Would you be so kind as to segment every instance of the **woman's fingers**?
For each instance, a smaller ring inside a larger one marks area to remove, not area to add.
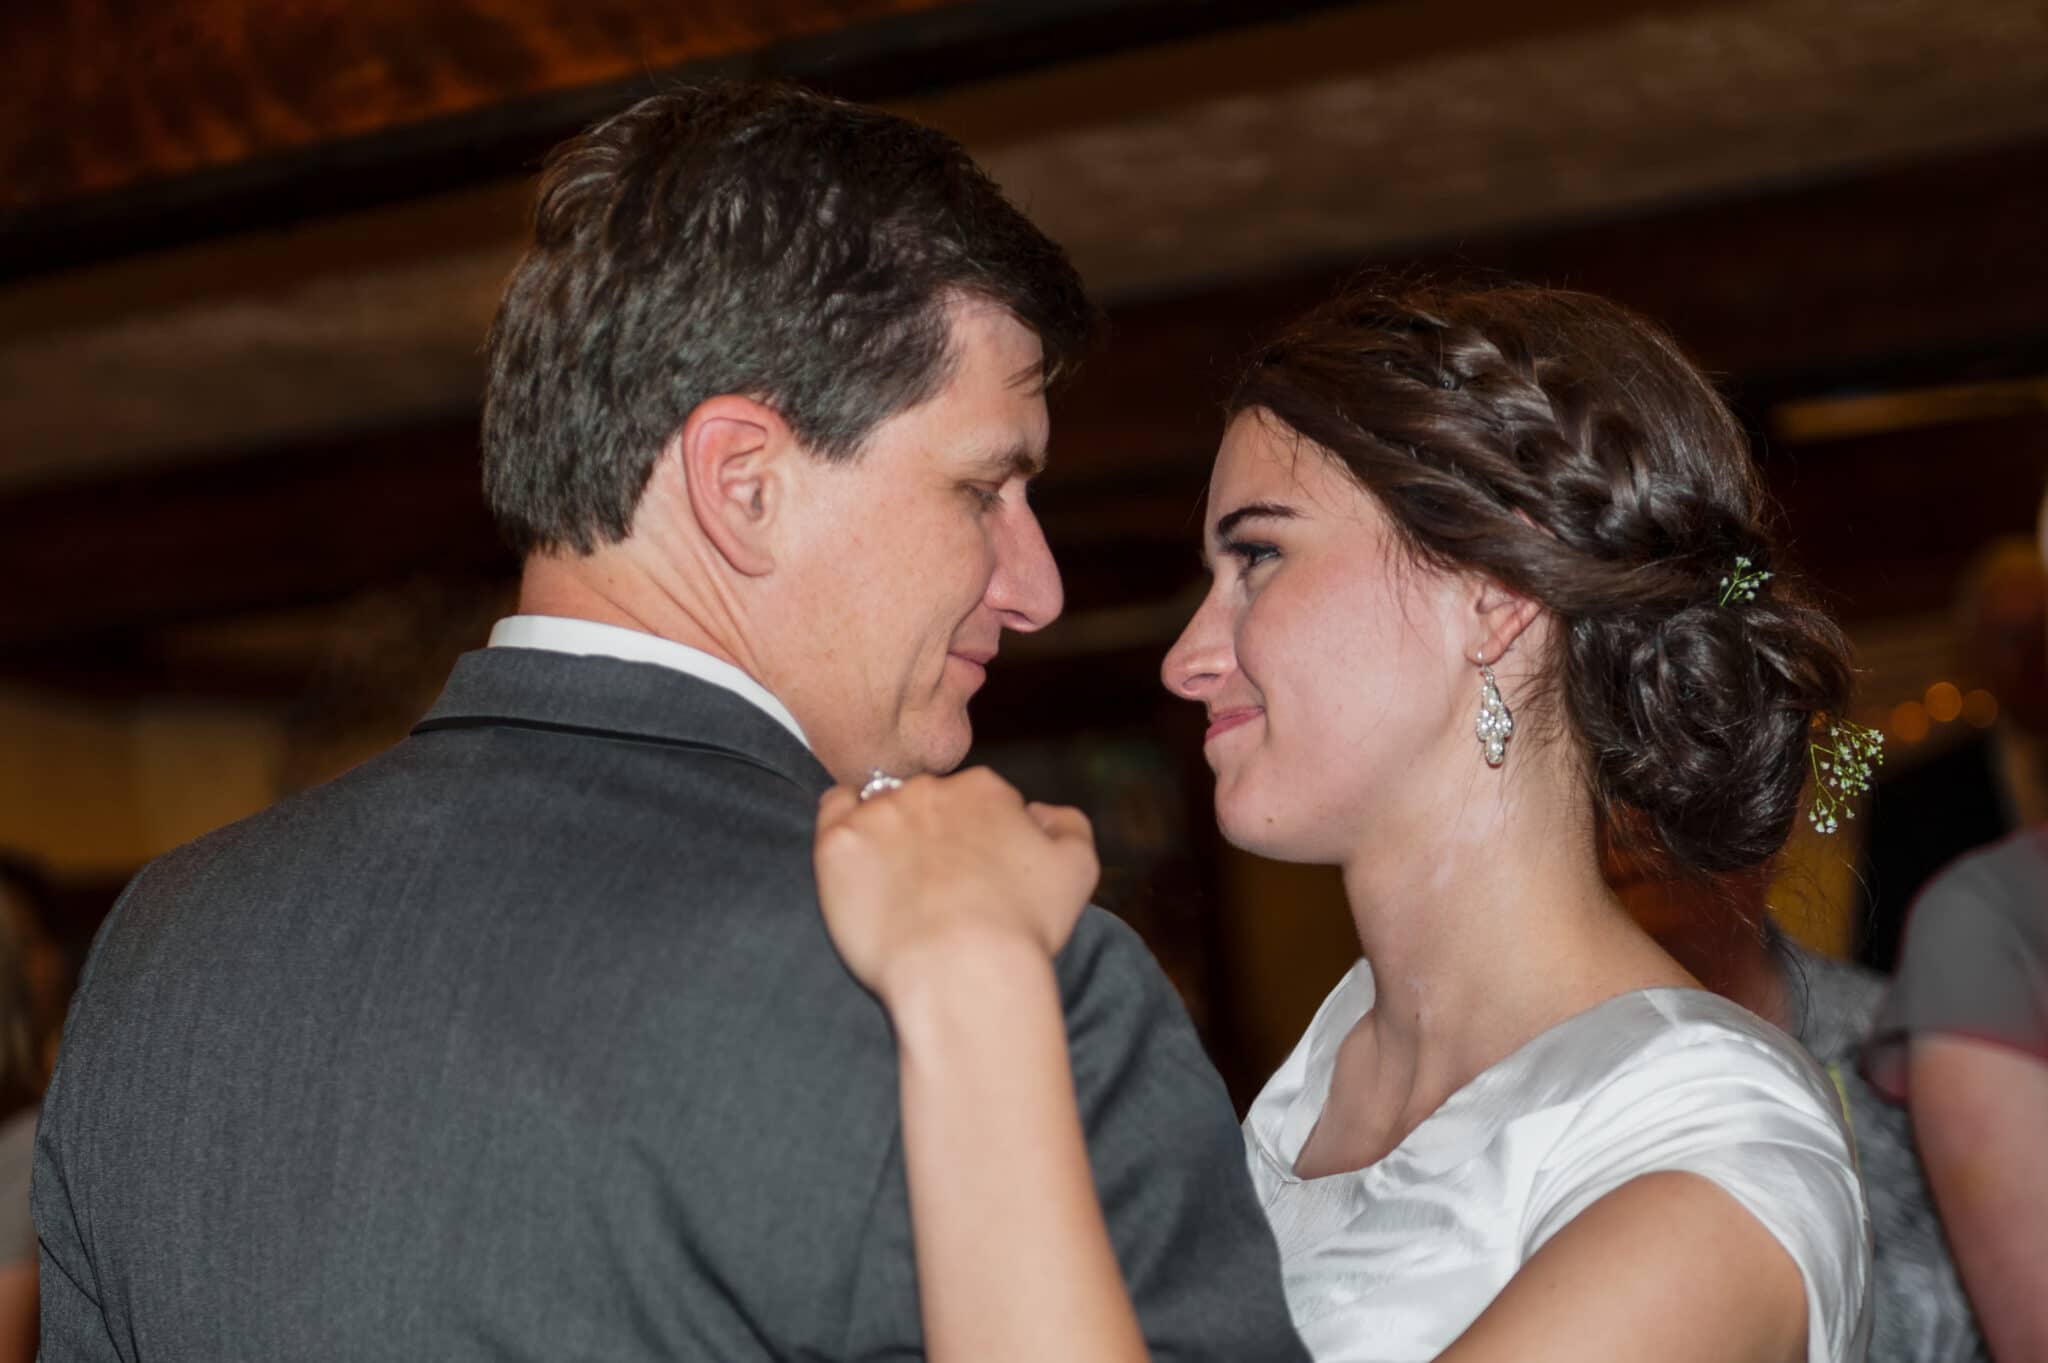
[[[1051,843],[1048,860],[1051,866],[1057,868],[1068,888],[1063,898],[1072,900],[1076,909],[1092,895],[1100,878],[1100,866],[1091,821],[1079,809],[1033,802],[1025,808]],[[1055,943],[1064,943],[1073,921],[1069,917],[1057,925]]]
[[[827,926],[853,973],[880,992],[883,979],[901,977],[895,963],[913,958],[923,970],[938,960],[920,944],[982,940],[985,932],[1027,936],[1051,953],[1064,943],[1099,874],[1091,825],[1085,815],[1071,807],[1025,802],[1015,788],[984,767],[949,777],[917,777],[863,802],[849,786],[829,790],[820,800],[813,858]]]
[[[1025,807],[1028,814],[1048,836],[1056,840],[1081,839],[1093,843],[1092,825],[1086,814],[1076,808],[1039,802],[1030,802]]]
[[[847,786],[834,786],[826,792],[819,802],[818,825],[820,830],[840,824],[853,812],[859,809],[861,802],[855,789]]]
[[[912,777],[903,787],[863,801],[853,787],[835,786],[820,798],[817,829],[820,837],[842,826],[855,826],[864,835],[907,844],[942,838],[946,846],[925,851],[960,850],[1020,836],[1034,828],[1055,843],[1078,843],[1093,848],[1092,824],[1081,810],[1068,806],[1023,801],[1018,791],[986,767],[948,777]]]

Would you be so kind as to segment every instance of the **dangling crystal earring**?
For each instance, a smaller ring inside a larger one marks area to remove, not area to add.
[[[1514,731],[1513,717],[1503,700],[1490,667],[1481,662],[1479,668],[1482,683],[1481,704],[1475,727],[1476,735],[1483,749],[1485,760],[1491,768],[1503,766],[1507,741]]]

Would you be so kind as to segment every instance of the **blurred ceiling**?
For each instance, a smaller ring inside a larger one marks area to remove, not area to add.
[[[1453,28],[1442,5],[1429,1],[1351,6],[902,100],[904,111],[959,132],[1011,193],[1072,253],[1096,291],[1111,299],[1167,295],[1308,261],[1360,260],[1404,244],[1428,245],[1824,177],[1946,151],[2048,136],[2048,8],[2035,0],[1495,5],[1461,6]],[[521,237],[530,184],[524,177],[20,282],[0,296],[0,485],[104,474],[118,467],[464,413],[477,399],[480,339]],[[662,61],[937,3],[669,7],[648,59]],[[98,187],[143,158],[174,167],[246,148],[195,113],[181,131],[151,124],[135,101],[143,82],[117,104],[125,135],[34,178]],[[238,97],[299,137],[322,115],[337,132],[356,132],[331,88],[306,92],[303,118],[285,117],[292,91],[251,83]],[[282,44],[258,43],[252,22],[210,69],[197,31],[184,77],[221,89]],[[569,75],[604,70],[590,53],[589,11],[552,15]],[[374,50],[378,28],[337,14],[328,21],[349,52]],[[427,94],[484,98],[455,71],[421,83]],[[754,19],[755,30],[673,18],[722,10]],[[455,28],[440,36],[456,54],[485,31]]]
[[[0,100],[0,575],[62,562],[65,596],[0,605],[0,667],[72,648],[72,669],[132,673],[214,619],[346,598],[424,573],[495,565],[470,489],[480,341],[520,239],[537,150],[590,117],[668,80],[715,74],[784,74],[883,103],[956,132],[1112,301],[1120,339],[1063,407],[1046,507],[1055,542],[1081,581],[1141,541],[1182,537],[1217,371],[1256,331],[1365,260],[1492,268],[1610,291],[1661,317],[1754,402],[1905,373],[1936,380],[2048,371],[2048,9],[2036,0],[1592,0],[1275,4],[1102,0],[1011,6],[928,0],[592,0],[205,0],[137,17],[105,1],[73,0],[0,17],[0,48],[22,79]],[[1975,495],[2004,508],[2046,450],[2037,420],[2004,434],[2012,464]],[[1922,563],[1948,562],[1983,526],[1962,516]],[[1802,465],[1783,475],[1792,496],[1828,496],[1829,476]],[[1832,585],[1850,592],[1865,568],[1845,536]]]

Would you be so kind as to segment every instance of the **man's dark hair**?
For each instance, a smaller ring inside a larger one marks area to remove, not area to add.
[[[535,213],[533,242],[513,273],[490,334],[483,434],[485,495],[508,544],[520,554],[569,547],[583,554],[625,536],[661,448],[697,405],[722,393],[746,394],[771,404],[813,453],[851,460],[880,422],[937,394],[953,368],[947,304],[963,295],[1003,306],[1042,339],[1048,383],[1072,368],[1091,338],[1098,318],[1064,252],[1031,224],[950,136],[898,117],[783,85],[720,85],[652,96],[562,145],[549,160]]]

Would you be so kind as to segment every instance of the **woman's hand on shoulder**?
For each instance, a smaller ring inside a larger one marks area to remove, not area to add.
[[[821,800],[814,850],[820,901],[833,942],[853,974],[889,1004],[927,969],[945,970],[958,953],[1023,948],[1048,959],[1064,945],[1100,876],[1093,836],[1087,817],[1073,808],[1026,802],[1013,787],[985,767],[946,777],[920,776],[863,803],[851,788],[836,787]]]

